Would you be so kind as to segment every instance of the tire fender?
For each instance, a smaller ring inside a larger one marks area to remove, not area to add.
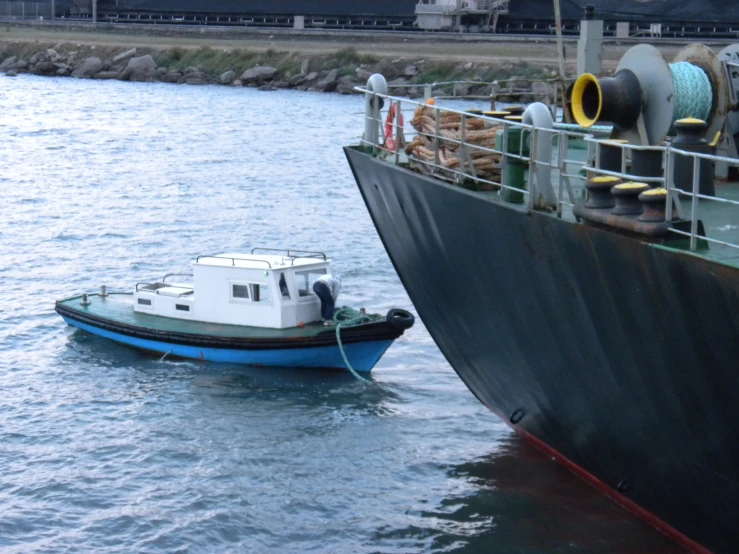
[[[412,327],[415,322],[415,318],[413,314],[406,310],[397,308],[394,308],[389,310],[386,316],[386,321],[393,327],[402,331],[406,330]]]

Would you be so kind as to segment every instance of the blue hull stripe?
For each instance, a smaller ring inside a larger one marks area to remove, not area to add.
[[[338,346],[328,346],[299,349],[243,350],[212,348],[205,348],[141,339],[105,330],[64,317],[68,324],[98,336],[104,337],[124,344],[155,352],[168,353],[176,356],[216,362],[224,362],[260,366],[289,367],[327,368],[347,369]],[[346,344],[345,349],[348,358],[354,369],[360,372],[369,372],[392,343],[392,340],[386,340]]]

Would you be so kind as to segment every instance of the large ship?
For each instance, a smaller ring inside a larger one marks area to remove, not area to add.
[[[739,183],[713,183],[713,163],[731,176],[739,164],[736,155],[715,157],[705,137],[729,140],[734,149],[731,108],[737,106],[729,71],[736,71],[728,49],[719,56],[698,45],[685,48],[670,65],[652,46],[640,45],[625,56],[612,80],[582,75],[573,89],[573,109],[581,125],[600,125],[609,116],[606,141],[577,126],[557,123],[543,104],[531,104],[521,116],[463,111],[391,97],[381,76],[373,75],[366,88],[365,131],[361,142],[344,151],[381,240],[419,315],[452,367],[479,400],[547,454],[694,552],[739,552]],[[387,134],[381,132],[385,107],[390,109]],[[415,115],[403,130],[399,113]],[[685,112],[703,107],[701,121]],[[402,150],[403,133],[415,135]],[[697,80],[686,88],[686,74]]]

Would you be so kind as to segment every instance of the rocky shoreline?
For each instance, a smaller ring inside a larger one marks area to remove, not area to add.
[[[469,84],[433,85],[433,96],[495,96],[499,101],[532,102],[552,95],[553,83],[534,82],[552,78],[554,71],[524,63],[480,64],[456,62],[438,62],[400,57],[392,60],[360,55],[352,49],[337,50],[334,55],[304,56],[292,53],[270,51],[259,53],[240,50],[219,50],[207,47],[195,49],[173,48],[154,50],[147,48],[100,47],[71,43],[43,44],[12,42],[0,45],[0,72],[12,77],[26,72],[35,75],[92,79],[112,79],[135,82],[159,82],[193,85],[219,85],[235,87],[253,87],[263,90],[292,89],[317,92],[332,92],[354,95],[356,86],[365,84],[370,75],[379,71],[387,78],[393,95],[421,98],[426,84],[468,80]]]

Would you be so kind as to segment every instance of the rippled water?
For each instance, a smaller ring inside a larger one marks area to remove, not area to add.
[[[165,361],[67,327],[53,311],[53,300],[100,287],[129,290],[138,282],[182,269],[197,255],[266,245],[325,250],[345,277],[341,302],[383,311],[393,306],[413,309],[372,227],[340,148],[361,133],[361,99],[329,95],[26,77],[0,77],[0,346],[0,547],[3,552],[526,552],[672,552],[678,549],[516,438],[505,425],[479,405],[448,366],[420,322],[385,354],[367,386],[342,373],[257,369],[184,361]]]

